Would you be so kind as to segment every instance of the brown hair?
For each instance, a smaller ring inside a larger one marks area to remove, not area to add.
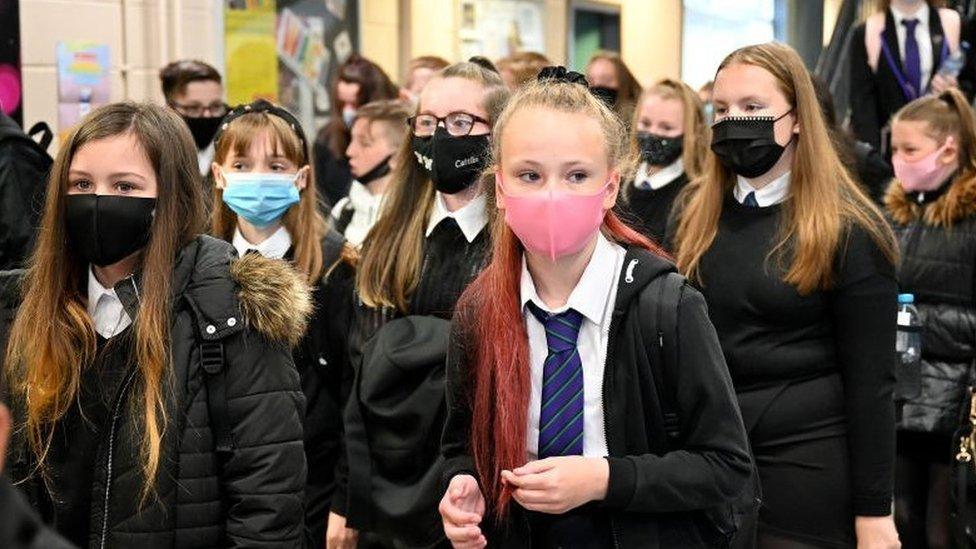
[[[416,163],[409,138],[403,144],[397,154],[396,168],[391,177],[391,185],[383,204],[381,215],[363,243],[356,285],[359,296],[366,305],[372,307],[391,307],[406,313],[408,298],[415,288],[422,260],[426,225],[431,213],[435,196],[435,189],[426,173]],[[508,91],[499,75],[474,63],[462,62],[450,66],[437,74],[434,78],[461,78],[482,84],[484,91],[482,102],[491,123],[498,117],[508,97]]]
[[[955,178],[959,180],[970,180],[976,177],[976,117],[964,94],[955,88],[950,88],[937,96],[928,95],[908,103],[893,116],[892,125],[902,122],[924,122],[926,135],[940,144],[944,144],[947,138],[952,137],[958,145],[959,169]],[[939,211],[943,215],[937,221],[943,226],[951,226],[954,220],[952,208],[945,208]]]
[[[236,156],[245,156],[254,140],[265,136],[269,137],[276,153],[286,158],[300,168],[309,166],[305,188],[300,191],[300,202],[288,208],[281,221],[293,240],[295,265],[313,285],[322,277],[325,270],[321,241],[326,233],[328,225],[319,207],[313,168],[310,164],[308,151],[298,135],[283,118],[264,112],[252,112],[233,119],[223,131],[216,146],[214,162],[222,165],[232,151]],[[230,242],[238,223],[238,217],[222,200],[222,190],[215,185],[213,199],[214,207],[211,216],[211,234]]]
[[[897,253],[894,237],[879,211],[845,169],[833,148],[808,72],[798,54],[788,46],[776,42],[745,47],[731,53],[719,66],[717,73],[734,64],[747,64],[762,68],[772,74],[797,117],[800,133],[796,137],[796,146],[791,169],[791,199],[785,202],[778,241],[770,253],[782,263],[790,262],[782,279],[803,294],[831,287],[836,252],[847,229],[853,225],[860,227],[874,240],[888,259],[894,263]],[[699,270],[701,258],[714,242],[725,197],[732,193],[735,175],[710,152],[703,176],[695,183],[682,213],[675,241],[677,249],[676,257],[680,271],[701,282]]]
[[[167,103],[171,105],[175,102],[177,96],[184,94],[188,85],[193,82],[200,81],[213,81],[221,85],[222,80],[218,71],[212,66],[202,61],[196,60],[181,60],[170,63],[160,70],[159,75],[164,96]]]
[[[160,464],[161,443],[167,421],[166,400],[172,380],[170,347],[171,287],[174,263],[180,250],[202,231],[205,216],[194,143],[187,127],[174,111],[151,104],[115,103],[96,109],[72,132],[58,152],[48,184],[42,225],[25,280],[23,301],[12,326],[4,364],[14,395],[22,401],[26,414],[24,429],[30,446],[37,459],[37,470],[43,473],[55,426],[77,399],[82,369],[89,366],[96,356],[96,333],[86,307],[87,263],[66,245],[65,197],[69,188],[69,171],[74,155],[85,144],[130,133],[138,140],[157,174],[158,196],[149,241],[141,253],[140,268],[142,275],[139,312],[133,323],[137,392],[132,404],[142,422],[141,453],[145,498],[152,490]]]
[[[346,158],[345,152],[351,138],[350,130],[346,126],[342,116],[342,109],[337,92],[337,88],[340,81],[359,84],[360,88],[357,97],[357,107],[381,99],[397,99],[398,89],[381,67],[368,59],[357,54],[353,54],[339,68],[331,93],[331,118],[318,134],[317,140],[325,142],[326,146],[335,159]]]
[[[706,124],[703,105],[697,93],[684,83],[680,81],[669,79],[663,79],[644,91],[635,110],[632,134],[636,143],[636,133],[637,121],[640,116],[640,106],[646,98],[653,96],[668,100],[677,100],[682,103],[683,111],[683,128],[684,126],[682,157],[685,172],[690,180],[696,178],[702,173],[711,138],[710,127]]]
[[[404,102],[397,100],[380,100],[367,104],[357,111],[357,119],[369,120],[370,133],[374,123],[379,123],[387,141],[392,149],[398,149],[406,139],[409,133],[409,129],[407,125],[407,120],[412,114],[410,109]]]
[[[520,87],[536,79],[540,71],[545,67],[552,65],[551,61],[544,55],[537,52],[526,51],[524,52],[516,52],[507,57],[500,59],[497,64],[500,71],[508,71],[512,73],[513,79],[516,87]]]
[[[404,87],[409,88],[412,84],[415,71],[419,69],[429,69],[435,71],[439,71],[451,65],[447,60],[441,57],[432,55],[425,55],[414,58],[410,60],[407,67]]]
[[[619,53],[608,51],[597,51],[590,59],[587,64],[587,70],[596,60],[606,60],[613,64],[618,80],[618,89],[617,102],[614,109],[617,114],[626,125],[631,123],[636,104],[642,92],[642,87],[637,79],[624,62]]]

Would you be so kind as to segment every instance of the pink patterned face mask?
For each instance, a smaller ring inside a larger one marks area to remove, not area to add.
[[[605,214],[603,203],[607,193],[609,182],[596,194],[582,195],[549,188],[524,195],[511,195],[505,190],[501,174],[496,174],[499,189],[504,199],[505,221],[527,249],[535,253],[547,256],[553,261],[559,258],[576,253],[583,249],[601,227]]]
[[[955,165],[942,165],[938,164],[938,158],[952,142],[952,137],[948,137],[943,145],[935,151],[923,158],[913,162],[908,162],[896,157],[892,158],[895,175],[905,191],[910,192],[930,192],[939,189],[956,169]]]

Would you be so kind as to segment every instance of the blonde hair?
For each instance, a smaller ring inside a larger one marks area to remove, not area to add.
[[[682,102],[684,127],[682,157],[685,172],[690,180],[696,178],[703,172],[711,137],[710,127],[706,124],[703,105],[697,93],[686,84],[680,81],[669,79],[663,79],[643,92],[638,103],[638,107],[635,111],[632,133],[636,144],[636,134],[637,122],[640,117],[640,107],[646,99],[652,96],[667,100],[676,100]]]
[[[232,151],[236,156],[246,156],[253,141],[266,135],[270,138],[276,154],[280,154],[300,168],[309,166],[305,188],[301,190],[299,203],[291,206],[282,218],[282,222],[293,240],[294,262],[299,271],[305,275],[309,283],[314,284],[322,278],[327,270],[324,261],[321,242],[328,229],[328,224],[320,209],[314,173],[310,164],[308,151],[296,132],[282,118],[266,112],[252,112],[232,120],[223,132],[216,146],[214,162],[223,164]],[[213,196],[213,210],[211,216],[211,233],[218,238],[230,241],[238,224],[238,216],[222,200],[223,190],[214,185]]]
[[[863,229],[876,243],[888,259],[894,263],[897,256],[895,239],[880,212],[849,174],[833,148],[809,74],[798,54],[788,46],[776,42],[745,47],[735,51],[724,59],[715,74],[732,65],[745,64],[765,69],[776,79],[780,91],[786,98],[798,120],[799,132],[791,169],[791,199],[784,203],[778,241],[771,251],[786,271],[783,280],[803,294],[831,287],[836,252],[847,229],[854,225]],[[736,175],[713,154],[709,153],[704,174],[689,189],[690,194],[682,211],[675,240],[677,263],[680,271],[701,283],[699,270],[701,258],[714,242],[725,197],[732,193]]]
[[[587,74],[591,65],[598,60],[604,60],[609,62],[614,66],[618,83],[617,102],[613,109],[626,126],[631,123],[635,107],[643,89],[636,77],[623,60],[620,54],[616,52],[601,50],[593,54],[587,64],[586,69]]]
[[[426,172],[422,171],[414,158],[411,140],[407,139],[397,153],[396,168],[393,172],[390,187],[383,204],[380,216],[363,243],[360,262],[356,277],[356,290],[364,305],[375,308],[388,307],[407,312],[409,298],[416,286],[423,258],[426,226],[434,204],[435,189]],[[484,90],[482,101],[490,123],[494,122],[508,97],[508,91],[498,74],[472,62],[462,62],[449,66],[433,78],[461,78],[480,84]]]
[[[542,54],[537,52],[526,51],[524,52],[516,52],[507,57],[500,59],[497,64],[499,71],[507,71],[511,72],[516,88],[520,87],[534,80],[543,68],[552,64],[547,57]]]

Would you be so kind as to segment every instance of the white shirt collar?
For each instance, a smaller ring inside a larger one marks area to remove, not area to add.
[[[918,10],[913,14],[909,14],[897,9],[893,6],[890,8],[896,24],[900,27],[904,19],[917,19],[919,22],[919,26],[928,27],[929,21],[929,14],[928,3],[920,1]]]
[[[232,242],[237,251],[239,256],[243,256],[250,250],[255,250],[263,256],[272,259],[282,259],[291,247],[292,240],[286,228],[282,225],[278,230],[265,240],[259,244],[255,245],[247,241],[238,228],[235,231]]]
[[[487,217],[486,210],[487,202],[484,194],[480,194],[455,212],[448,211],[443,201],[443,195],[438,191],[435,196],[435,203],[427,227],[426,236],[430,236],[436,226],[446,218],[454,218],[469,244],[474,241],[487,224]]]
[[[97,333],[106,339],[110,338],[126,329],[131,323],[131,319],[125,311],[122,302],[113,288],[106,288],[99,283],[90,265],[88,276],[88,296],[87,311],[93,322]]]
[[[366,209],[378,205],[383,199],[384,194],[374,194],[370,193],[366,186],[358,181],[354,180],[351,185],[348,195],[353,208],[357,210]]]
[[[646,162],[642,162],[637,172],[634,183],[637,188],[657,190],[666,186],[681,176],[684,172],[683,159],[680,157],[669,165],[663,168],[655,174],[648,175],[649,167]]]
[[[766,207],[781,203],[789,196],[790,178],[790,172],[787,172],[761,189],[757,190],[752,187],[745,178],[741,176],[737,176],[737,183],[734,191],[735,199],[742,204],[748,194],[754,192],[757,203],[761,207]]]
[[[215,146],[213,140],[206,148],[197,152],[198,160],[198,166],[202,177],[206,178],[211,170],[213,160],[215,156]]]
[[[529,271],[524,256],[522,263],[521,286],[521,305],[524,311],[526,304],[530,301],[549,313],[557,314],[572,308],[597,325],[602,325],[606,307],[613,307],[609,302],[610,294],[617,282],[616,277],[617,253],[621,248],[607,239],[601,232],[592,256],[579,281],[569,297],[566,304],[557,310],[549,310],[538,296],[535,284]]]

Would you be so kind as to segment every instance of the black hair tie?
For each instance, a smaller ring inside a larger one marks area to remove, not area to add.
[[[240,117],[252,113],[263,112],[277,117],[285,121],[298,136],[304,148],[307,150],[308,146],[304,132],[301,124],[295,116],[285,109],[263,99],[259,99],[251,103],[235,106],[225,116],[219,127],[214,139],[214,143],[218,142],[231,122]]]
[[[537,77],[537,81],[542,82],[551,81],[574,84],[578,84],[588,88],[590,87],[584,75],[574,71],[569,71],[563,66],[549,66],[541,69]]]

